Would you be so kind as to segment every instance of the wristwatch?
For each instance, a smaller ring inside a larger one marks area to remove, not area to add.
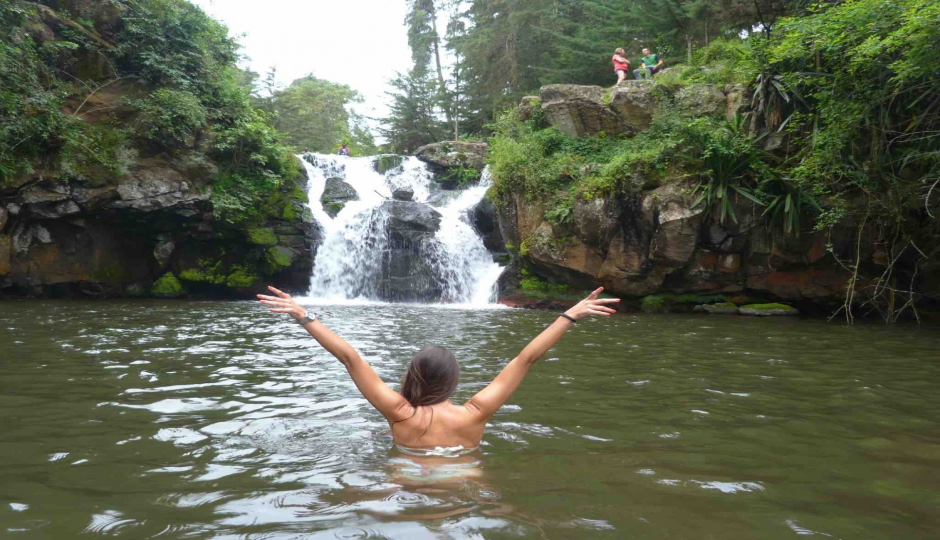
[[[297,319],[298,324],[304,326],[309,323],[314,322],[317,318],[316,314],[312,314],[309,310],[305,310],[303,318]]]

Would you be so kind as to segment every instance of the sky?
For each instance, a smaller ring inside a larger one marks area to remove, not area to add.
[[[353,107],[357,112],[370,117],[385,117],[388,110],[385,91],[389,89],[388,82],[398,72],[406,72],[412,63],[404,23],[406,2],[402,0],[189,0],[228,26],[233,36],[245,35],[237,38],[243,47],[242,53],[249,57],[248,67],[263,77],[272,65],[277,67],[277,80],[285,86],[294,80],[311,73],[319,78],[348,85],[362,94],[366,101]]]

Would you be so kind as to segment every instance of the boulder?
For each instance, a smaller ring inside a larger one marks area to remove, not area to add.
[[[629,132],[630,128],[620,118],[605,102],[604,90],[598,86],[589,86],[562,84],[542,86],[540,93],[542,108],[548,123],[567,135],[574,137],[584,137],[595,136],[602,132],[613,135]]]
[[[393,191],[392,198],[397,201],[401,201],[410,202],[414,200],[414,190],[405,188],[401,188]]]
[[[485,166],[485,159],[488,153],[488,144],[479,142],[449,141],[425,145],[416,150],[415,155],[418,159],[434,167],[445,169],[466,166],[482,171]]]
[[[443,276],[439,275],[438,270],[432,263],[434,233],[440,228],[441,215],[427,204],[391,200],[384,203],[379,210],[385,213],[386,244],[383,250],[380,273],[377,286],[377,294],[383,300],[401,302],[427,302],[440,300],[444,289]]]
[[[422,146],[416,150],[415,155],[418,159],[426,163],[436,176],[438,181],[444,189],[455,189],[465,184],[468,177],[472,175],[471,181],[479,180],[486,165],[485,160],[488,153],[488,145],[484,143],[457,141],[448,141]],[[466,173],[469,168],[471,174]]]
[[[412,233],[424,234],[437,232],[440,228],[442,215],[427,204],[414,202],[396,201],[386,201],[379,209],[388,214],[387,229],[404,235]]]
[[[331,177],[326,180],[324,191],[321,196],[320,201],[323,206],[324,210],[331,218],[335,218],[337,214],[341,211],[347,202],[352,201],[359,200],[359,196],[356,190],[350,185],[341,179],[336,177]]]
[[[655,103],[652,92],[653,82],[646,80],[626,80],[621,86],[617,86],[611,89],[608,98],[610,107],[620,118],[621,122],[635,132],[646,130],[650,125],[655,109]]]
[[[715,85],[706,84],[683,87],[679,90],[675,97],[678,106],[696,115],[723,115],[727,114],[728,106],[728,99],[724,92]]]
[[[769,304],[752,304],[739,307],[740,315],[765,317],[766,316],[790,316],[799,315],[799,311],[795,308],[784,304],[774,303]]]
[[[395,154],[385,154],[376,156],[373,162],[373,167],[376,172],[383,175],[392,170],[402,166],[403,161],[403,157]]]
[[[728,302],[722,302],[714,304],[707,304],[696,307],[709,314],[730,315],[736,315],[740,312],[738,308],[734,303]]]
[[[489,195],[487,195],[474,207],[470,210],[470,220],[475,229],[481,237],[485,246],[488,251],[501,253],[506,251],[505,242],[501,234],[498,224],[497,211]]]

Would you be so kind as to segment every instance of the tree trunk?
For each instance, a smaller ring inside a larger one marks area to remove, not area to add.
[[[689,34],[686,35],[687,47],[687,60],[690,65],[692,62],[693,47],[692,40],[692,36]]]
[[[429,16],[431,24],[431,28],[434,34],[433,43],[433,47],[435,59],[435,65],[438,77],[439,85],[439,91],[443,102],[447,96],[447,89],[442,69],[439,43],[440,39],[437,31],[436,18],[436,10],[431,2]],[[453,104],[445,102],[444,109],[445,115],[448,123],[453,123]]]

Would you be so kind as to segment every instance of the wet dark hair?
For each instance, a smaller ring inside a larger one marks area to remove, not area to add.
[[[402,379],[401,390],[401,395],[414,407],[437,404],[447,400],[453,393],[457,386],[459,379],[459,367],[453,352],[443,347],[431,346],[423,349],[416,354]]]

